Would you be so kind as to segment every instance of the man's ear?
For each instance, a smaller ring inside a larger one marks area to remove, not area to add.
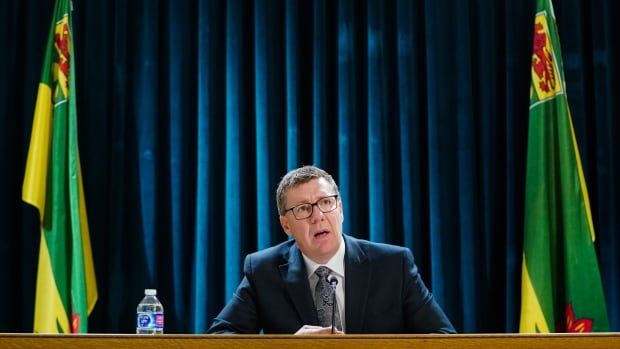
[[[290,237],[291,235],[290,228],[288,220],[289,219],[285,216],[279,216],[279,220],[282,227],[286,234]]]

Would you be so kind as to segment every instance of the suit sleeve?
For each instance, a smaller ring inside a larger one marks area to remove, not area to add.
[[[405,249],[403,256],[403,266],[404,280],[403,287],[405,319],[405,326],[415,333],[457,333],[441,308],[435,301],[432,295],[423,282],[415,264],[412,253],[409,249]]]
[[[257,334],[259,329],[256,301],[256,294],[254,288],[250,280],[253,276],[251,254],[245,258],[244,265],[244,277],[240,283],[232,298],[214,319],[212,324],[206,333],[215,334]]]

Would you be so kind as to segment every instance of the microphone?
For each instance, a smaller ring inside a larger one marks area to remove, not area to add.
[[[326,278],[327,282],[329,283],[332,290],[332,313],[331,328],[332,326],[331,333],[334,334],[335,332],[335,315],[336,293],[336,288],[338,284],[338,279],[334,276],[330,276],[329,274]]]
[[[335,276],[331,275],[328,275],[326,279],[327,281],[330,285],[333,291],[335,291],[338,284],[338,280]]]

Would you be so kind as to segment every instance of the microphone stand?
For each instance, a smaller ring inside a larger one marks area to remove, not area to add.
[[[331,329],[331,333],[335,335],[335,314],[336,294],[336,289],[338,282],[337,278],[335,277],[331,277],[333,278],[328,279],[332,292],[332,310]]]

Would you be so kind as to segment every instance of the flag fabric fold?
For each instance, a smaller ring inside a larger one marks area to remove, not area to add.
[[[550,0],[538,0],[534,28],[533,51],[531,61],[531,77],[525,203],[524,242],[522,270],[522,291],[520,332],[578,332],[609,331],[609,326],[603,289],[594,244],[595,236],[586,184],[567,99],[561,52],[553,8]]]
[[[98,298],[87,218],[78,148],[77,121],[75,82],[75,65],[69,0],[58,0],[55,5],[51,28],[45,50],[43,66],[37,95],[30,143],[21,198],[38,209],[41,223],[41,231],[34,318],[34,333],[84,333],[88,331],[88,317]]]

